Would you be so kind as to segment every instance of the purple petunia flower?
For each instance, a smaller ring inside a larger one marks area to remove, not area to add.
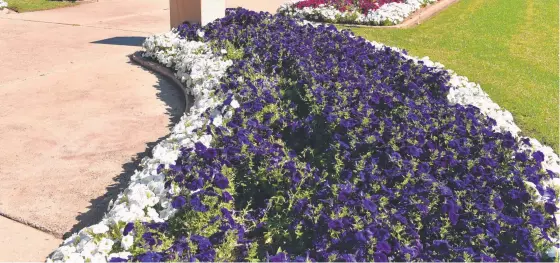
[[[544,161],[544,154],[542,152],[538,151],[537,151],[533,153],[532,156],[537,163],[540,163]]]
[[[123,231],[123,236],[127,236],[134,228],[134,223],[130,222],[126,224]]]
[[[268,261],[271,262],[287,262],[289,261],[287,256],[286,253],[282,252],[279,253],[273,256],[268,257]]]
[[[185,206],[186,204],[186,198],[183,196],[178,196],[174,198],[172,202],[172,207],[176,209],[179,209]]]
[[[145,253],[138,256],[137,257],[136,259],[141,262],[161,262],[163,257],[160,253],[156,252],[149,251]]]
[[[192,206],[194,210],[200,212],[204,212],[208,211],[208,209],[202,202],[198,196],[193,196],[190,201],[190,205]]]

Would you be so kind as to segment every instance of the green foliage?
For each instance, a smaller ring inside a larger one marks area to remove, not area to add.
[[[28,12],[44,10],[65,7],[77,5],[76,1],[63,1],[41,0],[8,0],[8,8],[17,12]]]

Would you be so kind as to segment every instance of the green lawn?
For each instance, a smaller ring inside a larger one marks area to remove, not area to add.
[[[43,0],[7,0],[8,8],[13,10],[17,12],[27,12],[43,10],[56,8],[69,6],[76,5],[77,3],[70,1]]]
[[[559,0],[462,0],[423,24],[412,29],[389,29],[351,28],[356,34],[381,43],[406,49],[410,54],[421,57],[427,56],[475,82],[479,83],[495,102],[512,113],[518,126],[522,129],[524,134],[533,137],[555,149],[558,154],[559,148],[559,70],[558,51],[559,31]]]

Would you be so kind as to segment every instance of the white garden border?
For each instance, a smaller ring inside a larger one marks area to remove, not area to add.
[[[401,23],[413,13],[425,5],[429,5],[438,1],[436,0],[405,0],[401,3],[390,3],[382,5],[376,10],[365,15],[359,10],[349,10],[342,12],[335,7],[323,4],[315,8],[311,7],[307,7],[300,9],[295,7],[295,4],[300,1],[283,4],[278,10],[278,12],[289,16],[303,19],[307,19],[315,21],[324,21],[330,23],[352,23],[368,25],[381,25],[387,21],[394,25]]]

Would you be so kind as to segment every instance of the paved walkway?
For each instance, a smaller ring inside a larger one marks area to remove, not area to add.
[[[0,14],[0,215],[0,261],[43,261],[48,254],[57,247],[63,234],[94,223],[100,219],[109,202],[126,184],[129,177],[137,167],[136,159],[146,155],[146,150],[169,132],[169,128],[183,112],[181,94],[165,80],[128,62],[127,55],[139,50],[144,37],[154,33],[167,31],[169,26],[168,0],[100,0],[73,7],[32,13]]]

